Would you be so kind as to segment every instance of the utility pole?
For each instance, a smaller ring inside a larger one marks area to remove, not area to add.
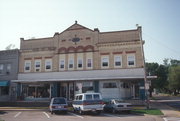
[[[148,110],[150,108],[149,103],[149,98],[147,84],[148,84],[146,72],[146,66],[145,59],[144,50],[143,46],[144,42],[142,39],[142,30],[141,25],[140,27],[137,23],[136,25],[137,27],[139,32],[140,42],[142,55],[143,61],[144,76],[144,89],[145,93],[146,107]]]

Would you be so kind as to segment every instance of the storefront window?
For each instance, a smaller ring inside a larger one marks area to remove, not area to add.
[[[20,95],[24,98],[49,98],[50,94],[50,85],[48,84],[35,84],[37,85],[33,84],[28,85],[24,84],[23,87],[22,95]]]
[[[9,93],[9,86],[4,86],[0,87],[0,95],[8,95]]]

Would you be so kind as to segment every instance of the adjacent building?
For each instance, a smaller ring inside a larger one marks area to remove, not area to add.
[[[75,94],[89,92],[101,92],[103,99],[116,98],[128,99],[133,98],[144,99],[144,64],[142,48],[143,41],[142,40],[141,29],[140,25],[137,29],[121,31],[100,32],[97,27],[93,30],[76,23],[60,33],[56,32],[53,37],[33,39],[23,40],[25,39],[21,37],[19,63],[19,72],[17,80],[12,81],[18,85],[17,95],[19,99],[28,100],[48,100],[52,97],[60,96],[65,97],[69,100],[73,100],[75,95]],[[152,77],[148,77],[149,80]]]
[[[18,66],[19,54],[19,50],[17,49],[13,50],[8,50],[0,51],[0,101],[4,101],[15,100],[16,98],[16,85],[13,85],[11,82],[11,80],[17,80],[18,78],[18,70],[19,64]]]

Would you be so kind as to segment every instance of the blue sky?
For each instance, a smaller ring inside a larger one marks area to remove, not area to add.
[[[137,24],[142,25],[143,33],[143,38],[146,42],[144,47],[146,60],[148,62],[154,62],[163,63],[163,58],[171,58],[180,60],[180,6],[180,0],[0,0],[0,50],[4,50],[9,44],[15,44],[16,47],[19,48],[20,42],[20,38],[23,37],[27,39],[34,37],[37,38],[52,37],[55,32],[61,32],[73,24],[77,19],[78,23],[91,29],[98,28],[101,32],[110,31],[117,31],[122,30],[135,29]]]

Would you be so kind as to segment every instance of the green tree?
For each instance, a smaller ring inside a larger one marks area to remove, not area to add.
[[[158,63],[146,63],[146,69],[147,75],[152,76],[157,76],[157,79],[155,79],[151,80],[151,85],[149,90],[150,96],[151,97],[152,95],[152,93],[155,87],[157,89],[161,92],[165,92],[167,91],[167,87],[168,83],[167,81],[168,67],[163,65],[159,65]]]
[[[176,94],[180,93],[180,61],[178,60],[171,60],[170,63],[171,65],[168,70],[169,71],[168,76],[168,80],[169,84],[168,87],[170,91],[171,89],[171,93],[175,94],[173,95],[178,95]]]

